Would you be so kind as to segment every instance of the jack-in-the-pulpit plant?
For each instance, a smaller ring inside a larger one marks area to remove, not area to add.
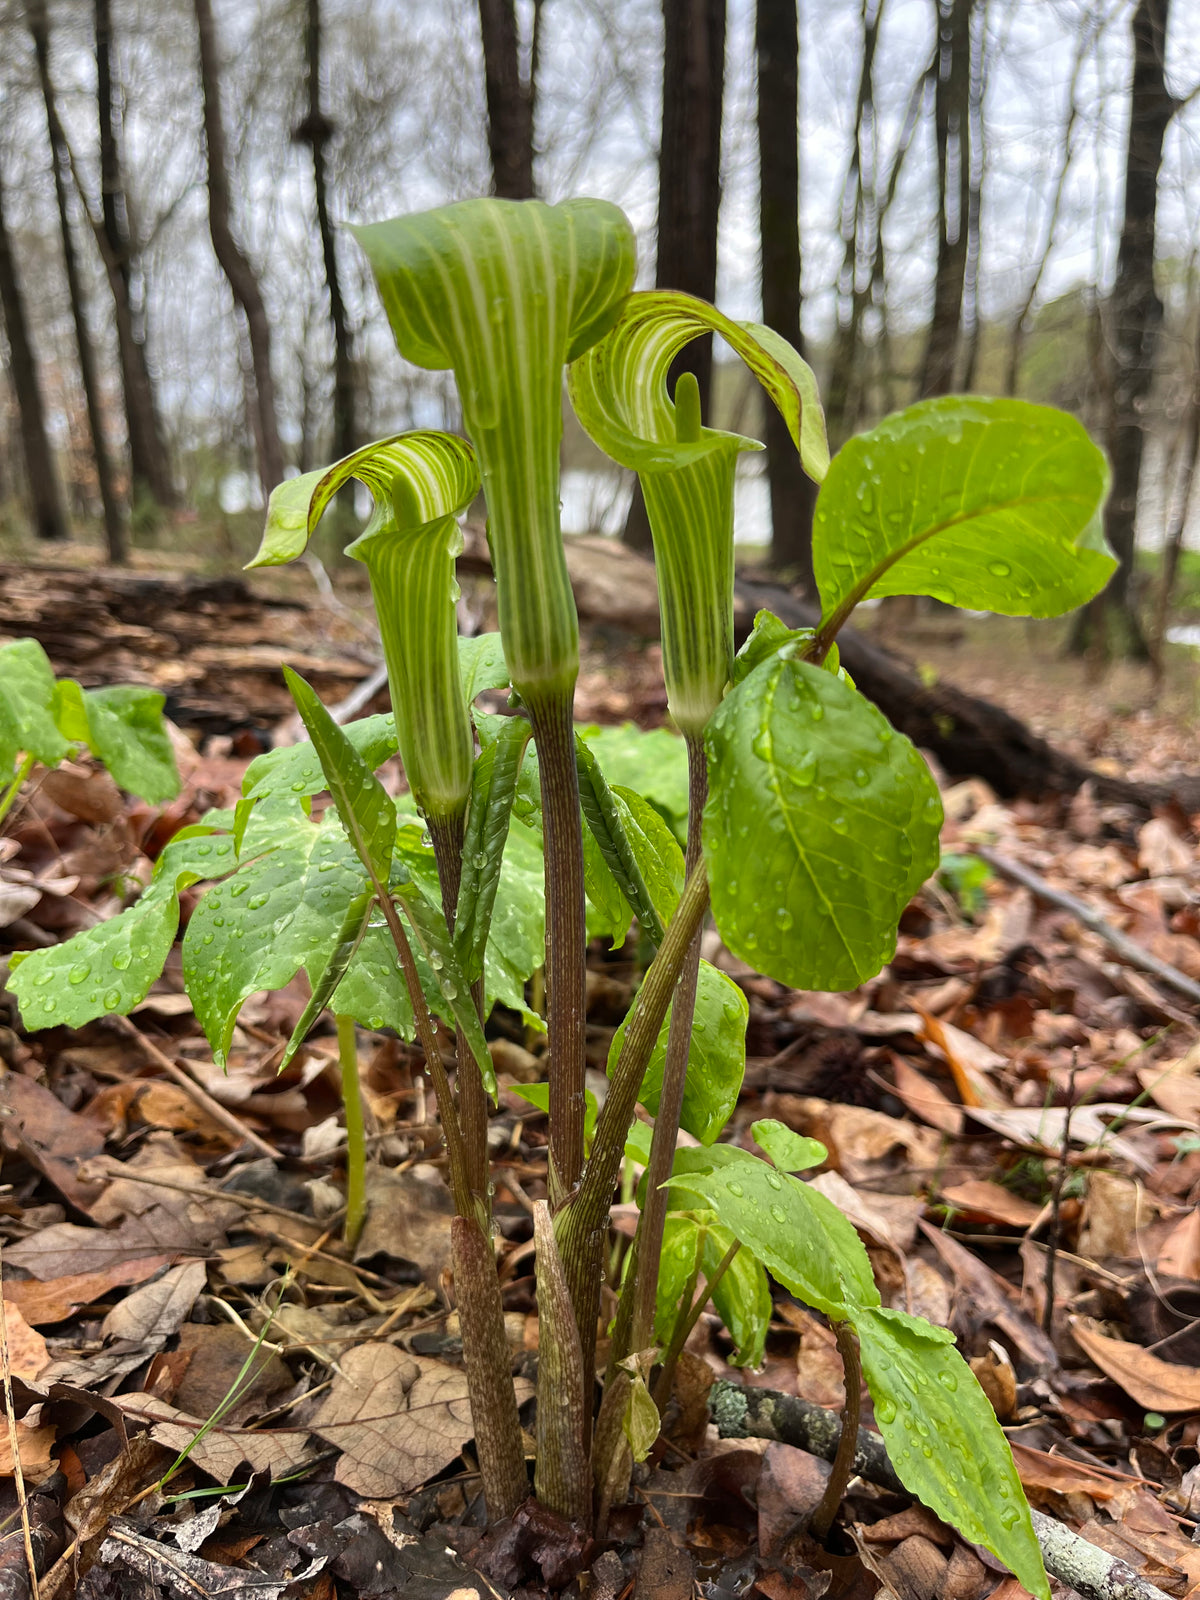
[[[164,849],[150,890],[115,922],[15,962],[11,982],[31,1026],[45,1025],[36,997],[52,992],[70,1024],[98,1014],[72,986],[71,971],[111,929],[155,955],[121,968],[117,1009],[129,1010],[158,974],[184,883],[208,882],[183,939],[184,978],[217,1060],[224,1060],[243,1000],[306,971],[313,997],[286,1050],[289,1059],[323,1010],[336,1016],[344,1061],[353,1058],[353,1023],[417,1037],[434,1084],[455,1211],[453,1265],[482,1482],[491,1517],[509,1515],[529,1492],[491,1233],[486,1119],[496,1086],[482,1026],[497,1001],[542,1027],[525,985],[545,972],[548,1084],[521,1091],[549,1110],[549,1194],[534,1205],[540,1327],[534,1492],[557,1512],[601,1528],[655,1439],[678,1355],[701,1306],[712,1299],[746,1364],[760,1361],[771,1304],[767,1274],[831,1321],[847,1368],[846,1440],[813,1527],[826,1531],[851,1470],[861,1379],[901,1479],[940,1516],[995,1553],[1035,1595],[1049,1590],[1012,1456],[992,1410],[948,1332],[883,1304],[858,1233],[800,1174],[825,1159],[822,1147],[771,1121],[753,1127],[760,1155],[719,1140],[742,1082],[747,1006],[739,987],[698,955],[707,913],[732,953],[783,983],[809,989],[852,989],[891,959],[900,912],[939,862],[940,797],[924,761],[838,667],[836,633],[862,599],[913,593],[980,610],[1048,617],[1087,601],[1113,569],[1097,520],[1108,482],[1104,458],[1070,416],[1017,401],[951,397],[915,405],[848,443],[830,462],[813,374],[779,337],[678,293],[634,293],[632,231],[610,204],[479,201],[357,229],[404,356],[456,375],[468,441],[428,431],[393,437],[275,490],[259,563],[298,556],[336,490],[352,476],[370,489],[375,511],[350,553],[367,564],[386,657],[394,712],[339,727],[301,678],[287,674],[311,742],[257,758],[235,813],[213,813]],[[579,634],[560,533],[558,467],[565,371],[578,420],[613,460],[639,473],[655,542],[668,705],[683,737],[587,734],[572,723]],[[820,625],[795,632],[766,612],[733,653],[733,489],[737,455],[758,442],[706,427],[691,378],[668,390],[668,367],[689,338],[718,331],[783,415],[806,471],[820,486],[813,531]],[[588,936],[622,940],[635,918],[653,955],[609,1057],[609,1089],[598,1115],[584,1085],[584,963]],[[482,483],[497,588],[499,635],[457,637],[454,572],[459,516]],[[640,1224],[625,1268],[598,1413],[595,1359],[610,1208],[623,1172],[640,1169]],[[393,802],[374,772],[399,750],[409,793]],[[510,689],[508,713],[484,712],[475,702],[484,689]],[[314,817],[311,797],[327,790],[334,802]],[[700,1143],[677,1149],[681,1126]]]

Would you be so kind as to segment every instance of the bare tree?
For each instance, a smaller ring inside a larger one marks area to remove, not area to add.
[[[968,256],[971,163],[969,145],[971,116],[972,16],[975,0],[936,0],[939,52],[935,98],[935,122],[938,166],[938,244],[933,309],[918,379],[919,399],[948,393],[954,386],[961,331]]]
[[[72,190],[70,153],[58,112],[50,70],[48,19],[45,0],[28,0],[27,21],[34,44],[38,75],[46,115],[65,270],[75,331],[81,380],[83,387],[109,557],[114,564],[123,564],[128,558],[128,533],[124,511],[117,496],[114,463],[107,444],[97,358],[87,321],[82,280],[71,223],[70,197]]]
[[[757,110],[760,193],[761,284],[764,322],[801,350],[801,259],[799,201],[800,182],[798,128],[799,53],[797,0],[758,0],[756,10]],[[785,423],[773,405],[766,407],[767,466],[772,516],[772,563],[776,568],[793,569],[811,597],[816,594],[812,563],[812,519],[816,488],[804,472]]]
[[[221,68],[211,0],[193,0],[199,41],[199,55],[208,174],[209,230],[215,254],[244,317],[249,346],[253,393],[247,399],[257,445],[260,480],[267,494],[283,479],[284,462],[278,428],[274,381],[271,369],[271,332],[258,280],[250,261],[240,248],[232,230],[229,173],[220,91]]]
[[[63,541],[69,537],[68,520],[46,424],[46,417],[23,297],[6,220],[3,180],[0,176],[0,309],[3,315],[13,387],[16,397],[22,453],[35,534],[40,540]]]
[[[533,28],[528,78],[522,76],[518,27],[514,0],[478,0],[484,58],[489,147],[492,165],[495,193],[499,198],[526,199],[535,195],[533,168],[533,132],[537,66],[542,0],[534,0]]]
[[[663,77],[656,272],[656,287],[681,290],[710,301],[715,299],[718,221],[721,195],[720,162],[723,103],[726,9],[725,0],[663,0],[664,30]],[[692,371],[698,380],[703,414],[708,415],[711,397],[712,341],[710,335],[692,341],[672,365],[671,386],[682,371]],[[650,550],[651,540],[642,496],[636,489],[623,536],[635,548]]]
[[[311,145],[316,209],[322,248],[334,346],[332,457],[338,460],[356,448],[355,379],[351,342],[338,265],[335,234],[329,217],[325,149],[334,127],[321,109],[321,52],[322,32],[320,0],[308,0],[305,36],[306,49],[308,105],[306,118],[295,131],[295,138]]]
[[[114,82],[114,38],[110,0],[95,0],[94,15],[101,192],[101,211],[93,226],[113,297],[134,497],[142,490],[161,506],[175,506],[178,500],[146,352],[140,271],[137,267],[122,165],[120,98]]]

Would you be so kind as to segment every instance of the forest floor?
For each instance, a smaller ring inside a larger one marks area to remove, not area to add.
[[[419,1051],[393,1036],[360,1031],[361,1077],[371,1125],[370,1217],[353,1253],[340,1243],[344,1143],[334,1037],[321,1028],[282,1077],[275,1065],[306,1000],[301,981],[244,1007],[227,1076],[217,1070],[184,994],[177,947],[162,979],[130,1018],[29,1033],[0,990],[0,1242],[14,1430],[0,1437],[0,1592],[31,1594],[13,1473],[18,1450],[42,1597],[253,1595],[261,1598],[538,1596],[569,1583],[590,1596],[869,1600],[1019,1600],[1017,1581],[906,1498],[855,1479],[826,1549],[803,1534],[827,1469],[792,1444],[717,1439],[704,1400],[718,1377],[841,1407],[841,1365],[827,1324],[779,1290],[763,1369],[742,1372],[715,1317],[698,1321],[666,1428],[604,1553],[544,1520],[483,1537],[449,1262],[450,1203]],[[1068,806],[1002,800],[973,779],[945,785],[947,866],[906,911],[894,961],[854,994],[791,992],[731,959],[709,935],[707,952],[744,988],[750,1003],[747,1074],[730,1137],[749,1143],[749,1122],[768,1115],[824,1142],[830,1156],[813,1180],[859,1227],[885,1300],[952,1328],[1004,1423],[1029,1499],[1180,1600],[1200,1583],[1200,1008],[1177,987],[1124,962],[1101,934],[973,854],[982,847],[1073,896],[1186,979],[1200,981],[1200,817],[1137,815],[1080,793]],[[0,935],[0,951],[49,943],[115,911],[178,826],[237,798],[247,759],[289,724],[277,657],[305,658],[322,693],[337,700],[370,674],[372,647],[352,585],[312,611],[313,581],[293,576],[239,609],[215,590],[123,591],[7,570],[5,628],[19,634],[67,598],[75,608],[48,647],[57,669],[93,681],[159,682],[193,739],[180,743],[185,792],[163,812],[122,801],[86,760],[31,788],[0,843],[4,878],[40,893]],[[907,641],[917,666],[997,700],[1086,762],[1147,779],[1195,768],[1195,671],[1179,656],[1159,697],[1139,671],[1090,682],[1051,627],[937,618]],[[499,1246],[514,1370],[527,1379],[537,1358],[530,1205],[545,1193],[545,1122],[510,1087],[540,1077],[543,1064],[516,1016],[496,1014],[489,1030],[503,1088],[493,1136]],[[580,721],[660,723],[664,714],[657,648],[592,631],[579,693]],[[634,947],[592,954],[587,1044],[594,1088],[639,976]],[[618,1207],[614,1263],[629,1224]]]

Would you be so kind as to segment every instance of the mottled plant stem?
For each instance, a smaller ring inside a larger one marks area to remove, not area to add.
[[[638,1228],[637,1278],[632,1285],[634,1304],[628,1348],[620,1356],[647,1348],[653,1337],[657,1287],[668,1202],[666,1183],[670,1176],[680,1123],[696,1001],[702,922],[701,918],[686,949],[671,1012],[662,1083],[646,1177],[646,1197]],[[707,770],[702,737],[692,734],[686,738],[689,772],[689,806],[686,866],[689,874],[702,865],[701,822],[707,795]]]
[[[546,977],[550,1107],[549,1182],[551,1206],[560,1207],[578,1185],[584,1160],[586,931],[583,845],[571,696],[530,705],[530,718],[539,762],[546,871]],[[582,1303],[573,1292],[572,1299],[578,1316]]]
[[[725,1253],[700,1293],[693,1298],[698,1273],[699,1251],[697,1257],[697,1272],[693,1273],[681,1302],[681,1310],[664,1356],[653,1395],[661,1414],[670,1397],[676,1367],[681,1353],[705,1306],[729,1269],[741,1247],[740,1241],[734,1240]]]
[[[858,1339],[848,1322],[842,1321],[833,1324],[838,1349],[843,1361],[845,1396],[841,1433],[826,1488],[812,1519],[811,1530],[815,1538],[825,1540],[853,1473],[857,1448],[861,1399],[862,1375]]]
[[[645,1070],[683,970],[687,952],[709,906],[708,881],[702,865],[690,873],[663,942],[645,976],[631,1012],[621,1053],[611,1076],[609,1090],[597,1124],[591,1156],[577,1192],[555,1218],[555,1232],[580,1330],[585,1372],[591,1369],[594,1358],[604,1240],[608,1215],[630,1125]]]
[[[346,1164],[346,1211],[344,1223],[345,1242],[352,1247],[356,1243],[366,1215],[365,1179],[366,1151],[363,1099],[359,1077],[357,1047],[354,1018],[340,1014],[335,1016],[347,1143]]]
[[[488,1107],[487,1094],[478,1067],[461,1031],[456,1030],[457,1100],[467,1162],[469,1182],[477,1204],[490,1223],[491,1212],[487,1142]],[[460,890],[465,819],[461,814],[453,818],[429,820],[429,829],[439,876],[444,911],[448,928],[453,934]],[[483,987],[479,984],[471,987],[477,1010],[481,1008]]]
[[[539,1344],[539,1377],[535,1485],[538,1501],[581,1526],[590,1519],[592,1498],[592,1484],[589,1457],[585,1442],[592,1385],[587,1383],[580,1339],[546,1201],[537,1201],[534,1206]]]

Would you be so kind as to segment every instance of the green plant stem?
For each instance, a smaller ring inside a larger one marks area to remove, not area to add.
[[[823,1496],[812,1518],[811,1531],[814,1537],[823,1540],[828,1533],[852,1475],[858,1440],[862,1379],[858,1339],[848,1321],[834,1323],[834,1330],[844,1369],[845,1400],[839,1444]]]
[[[539,761],[546,870],[546,972],[550,1105],[549,1182],[551,1206],[557,1208],[571,1195],[580,1179],[584,1161],[586,933],[583,844],[571,696],[530,706],[531,723]]]
[[[578,1190],[555,1219],[555,1231],[581,1335],[585,1371],[591,1370],[594,1358],[606,1221],[624,1152],[624,1146],[644,1074],[681,975],[691,942],[709,906],[709,889],[702,863],[689,874],[663,943],[647,971],[630,1016],[623,1045],[596,1128],[592,1154]]]
[[[686,949],[671,1012],[663,1076],[646,1177],[646,1197],[638,1228],[639,1242],[629,1349],[621,1352],[621,1357],[648,1347],[653,1337],[657,1289],[668,1200],[666,1183],[670,1176],[679,1130],[696,1000],[702,926],[701,918]],[[691,733],[686,738],[689,770],[689,807],[686,867],[691,874],[702,862],[701,829],[703,808],[707,797],[707,771],[702,737]]]
[[[12,779],[0,797],[0,824],[2,824],[13,804],[20,790],[33,768],[36,759],[27,753]]]
[[[697,1254],[697,1272],[693,1274],[681,1302],[682,1308],[663,1359],[654,1392],[654,1398],[661,1414],[669,1400],[679,1357],[705,1306],[728,1270],[741,1247],[740,1241],[734,1240],[705,1284],[702,1293],[693,1299],[698,1271],[700,1245]]]
[[[344,1224],[345,1242],[352,1247],[357,1242],[366,1214],[365,1178],[366,1166],[366,1145],[363,1101],[358,1069],[358,1058],[354,1018],[340,1014],[335,1016],[338,1043],[347,1143],[346,1168],[346,1212]]]
[[[490,1222],[489,1172],[487,1142],[488,1106],[487,1094],[477,1064],[460,1030],[456,1036],[458,1107],[472,1191]],[[447,926],[453,934],[460,889],[465,818],[460,814],[454,818],[429,819],[429,829],[437,865]],[[482,985],[471,987],[477,1010],[481,1009]]]

